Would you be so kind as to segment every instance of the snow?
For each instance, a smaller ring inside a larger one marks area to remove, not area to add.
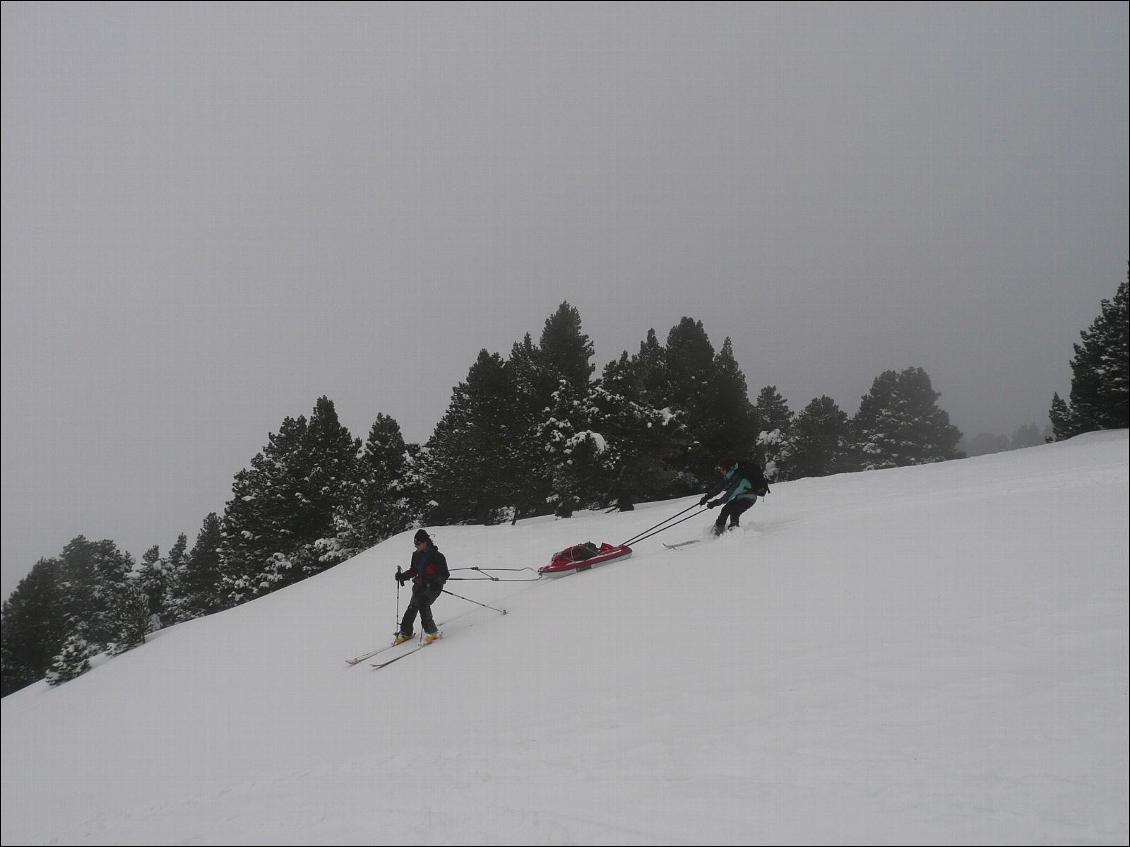
[[[447,638],[381,671],[343,661],[387,641],[407,600],[391,577],[413,552],[407,532],[323,574],[227,612],[173,627],[55,690],[41,682],[2,700],[2,839],[5,844],[543,844],[902,844],[1128,843],[1128,438],[1125,430],[960,461],[783,483],[745,515],[741,531],[672,551],[660,545],[703,534],[714,512],[637,545],[633,556],[573,575],[531,582],[452,582],[452,591],[509,611],[507,616],[446,595],[435,606]],[[694,503],[690,497],[618,514],[580,513],[570,520],[540,518],[503,526],[431,528],[452,568],[540,566],[556,551],[581,541],[617,543]]]

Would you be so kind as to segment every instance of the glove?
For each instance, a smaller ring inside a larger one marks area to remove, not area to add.
[[[707,507],[711,509],[715,508],[720,505],[721,501],[717,500],[718,501],[713,501],[706,503]]]
[[[399,585],[403,586],[408,578],[407,576],[398,569],[393,578],[397,581]]]
[[[707,505],[710,498],[710,494],[706,494],[699,500],[699,505]]]

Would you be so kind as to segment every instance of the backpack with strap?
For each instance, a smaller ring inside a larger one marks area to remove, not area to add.
[[[752,486],[753,493],[762,497],[771,492],[761,464],[755,461],[747,460],[740,460],[737,464],[737,473],[741,476],[749,480]]]

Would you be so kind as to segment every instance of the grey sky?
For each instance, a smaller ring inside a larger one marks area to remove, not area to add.
[[[601,367],[655,328],[661,337],[685,314],[702,320],[716,348],[729,335],[752,392],[773,383],[797,410],[826,392],[851,414],[881,370],[924,366],[953,421],[969,436],[1044,423],[1053,391],[1067,393],[1072,344],[1127,274],[1128,244],[1128,4],[522,5],[3,4],[3,104],[3,597],[39,557],[55,555],[73,535],[113,539],[134,554],[197,532],[206,512],[222,512],[233,479],[287,415],[308,414],[319,395],[332,397],[344,422],[362,439],[378,412],[395,416],[410,440],[425,440],[481,347],[504,354],[527,331],[535,336],[562,299],[578,306]]]

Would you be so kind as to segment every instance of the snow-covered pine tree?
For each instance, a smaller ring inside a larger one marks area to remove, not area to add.
[[[334,517],[356,497],[359,444],[339,422],[332,401],[325,397],[318,399],[309,422],[303,417],[285,419],[278,433],[269,435],[269,444],[252,459],[251,468],[237,472],[223,520],[224,543],[221,548],[224,590],[232,603],[240,603],[290,584],[325,569],[327,565],[318,558],[318,541],[335,537],[339,530]]]
[[[770,481],[792,479],[791,461],[795,450],[793,443],[793,432],[794,414],[789,408],[786,400],[780,395],[775,385],[767,385],[760,390],[755,405],[756,416],[760,430],[757,439],[759,455],[765,467],[766,476]]]
[[[100,648],[92,645],[78,632],[72,632],[67,638],[59,652],[51,661],[45,676],[49,685],[56,686],[78,677],[90,669],[89,659],[100,652]]]
[[[415,477],[411,472],[413,461],[396,419],[379,413],[371,428],[359,461],[359,479],[356,500],[340,518],[344,532],[336,539],[338,554],[342,560],[357,554],[381,541],[414,525],[422,508],[419,488],[412,484]]]
[[[792,479],[824,476],[852,470],[851,459],[851,439],[848,415],[840,409],[832,398],[825,395],[812,400],[793,421],[792,454],[790,461]]]
[[[123,586],[115,599],[113,615],[115,634],[113,640],[106,646],[110,655],[117,655],[143,643],[147,634],[154,629],[154,616],[151,612],[147,595],[135,579]]]
[[[118,633],[118,605],[126,591],[133,560],[129,554],[119,550],[114,542],[107,540],[93,542],[79,535],[66,545],[60,557],[62,584],[69,633],[77,634],[94,649],[102,650],[116,640]]]
[[[1112,300],[1102,300],[1100,314],[1087,329],[1081,332],[1081,343],[1073,345],[1075,354],[1071,362],[1072,378],[1069,402],[1065,402],[1056,394],[1049,414],[1056,440],[1062,440],[1084,432],[1130,426],[1130,320],[1128,309],[1127,282],[1122,282]]]
[[[326,539],[334,539],[340,530],[336,517],[347,513],[359,497],[361,440],[352,437],[348,429],[341,424],[332,401],[324,396],[317,400],[309,422],[308,435],[308,456],[309,468],[306,478],[308,489],[297,530],[307,551],[302,578],[315,574],[342,561],[343,557],[321,555]]]
[[[161,559],[158,545],[154,545],[143,554],[136,572],[136,585],[145,598],[150,615],[155,617],[156,629],[172,621],[167,604],[170,582],[169,575],[166,570],[167,563]]]
[[[543,459],[537,434],[550,406],[557,379],[552,370],[544,365],[541,351],[527,332],[522,341],[514,344],[506,364],[512,394],[511,409],[511,431],[514,437],[507,472],[512,480],[513,519],[548,513],[547,498],[551,496],[552,486],[548,467]]]
[[[646,338],[640,345],[639,353],[631,359],[641,390],[640,401],[654,408],[663,408],[669,406],[672,400],[670,382],[666,358],[666,349],[658,340],[654,328],[648,330]]]
[[[184,559],[180,584],[182,589],[180,606],[177,612],[177,620],[186,620],[203,616],[223,609],[229,604],[221,589],[222,581],[221,547],[223,542],[222,526],[219,516],[213,512],[204,518],[193,548]],[[187,542],[186,536],[182,534],[178,539],[177,545],[183,550]]]
[[[222,523],[224,540],[221,549],[224,591],[231,604],[238,604],[273,590],[280,580],[269,570],[275,555],[295,552],[299,546],[293,526],[292,517],[304,496],[303,472],[307,422],[304,416],[285,418],[278,432],[269,434],[268,443],[251,461],[251,467],[238,471],[233,482],[232,499],[227,503]]]
[[[536,379],[540,393],[548,387],[550,394],[542,408],[532,432],[533,443],[537,446],[535,480],[550,479],[551,492],[548,498],[558,516],[566,517],[577,509],[592,505],[600,498],[608,470],[604,438],[593,429],[591,397],[594,347],[583,330],[580,312],[567,302],[562,302],[555,313],[546,320],[538,347]]]
[[[717,390],[715,364],[715,352],[701,321],[685,316],[669,331],[664,354],[668,391],[665,405],[684,413],[687,430],[693,438],[679,464],[683,475],[684,489],[677,493],[690,493],[714,482],[716,476],[717,446],[708,442],[709,435],[717,425],[714,412]]]
[[[778,391],[775,385],[767,385],[759,392],[755,405],[760,427],[762,431],[778,430],[785,434],[790,434],[795,414],[789,409],[787,402]]]
[[[432,504],[425,513],[428,523],[496,523],[503,520],[514,498],[513,452],[520,442],[512,413],[513,393],[509,374],[502,358],[483,349],[469,370],[466,380],[455,387],[446,413],[436,426],[419,459],[425,495]]]
[[[8,599],[3,602],[0,630],[0,696],[4,696],[43,678],[49,669],[52,661],[62,650],[68,634],[67,618],[61,583],[61,563],[56,559],[41,559],[19,583]]]
[[[6,603],[4,614],[4,640],[8,644],[8,615],[13,614],[12,646],[5,648],[6,661],[29,672],[44,673],[53,685],[71,678],[89,669],[88,658],[118,642],[122,635],[122,613],[131,591],[140,596],[142,608],[147,608],[144,597],[137,591],[132,579],[133,559],[109,540],[93,542],[80,535],[67,544],[58,559],[44,560],[33,571],[36,579],[27,587],[36,589],[34,618]],[[40,645],[33,651],[17,650],[18,639],[25,636],[35,639]],[[45,661],[47,650],[52,650],[51,658]],[[25,684],[23,676],[16,679]]]
[[[511,382],[513,427],[516,436],[511,453],[509,473],[512,479],[512,499],[514,517],[542,514],[560,507],[561,476],[553,459],[545,451],[544,434],[553,427],[553,408],[562,400],[558,393],[562,379],[568,384],[571,399],[584,403],[589,393],[594,366],[591,362],[593,347],[590,339],[582,330],[580,312],[566,301],[545,321],[538,345],[534,345],[529,335],[513,346],[507,367]]]
[[[562,302],[555,313],[546,320],[539,344],[539,358],[543,368],[548,369],[553,375],[553,382],[550,388],[551,393],[558,390],[558,380],[564,378],[579,397],[589,386],[595,367],[591,362],[594,352],[591,341],[581,328],[582,323],[579,311],[567,302]]]
[[[591,387],[586,386],[580,391],[567,379],[561,378],[549,415],[537,431],[543,446],[544,461],[548,464],[552,486],[551,502],[558,517],[570,517],[576,510],[605,504],[612,477],[606,439],[594,426],[598,411],[591,401]]]
[[[731,339],[727,336],[714,362],[714,377],[713,406],[702,438],[717,463],[718,458],[726,456],[745,457],[752,455],[759,430],[757,412],[749,399],[746,379],[734,357]]]
[[[656,409],[646,401],[643,377],[636,358],[629,358],[626,351],[618,361],[607,363],[600,381],[592,389],[592,404],[597,410],[596,419],[607,443],[607,463],[611,471],[610,487],[606,495],[607,502],[616,504],[621,511],[633,509],[635,503],[664,498],[673,490],[677,472],[674,464],[685,450],[688,438],[681,421],[682,415],[667,408]]]
[[[165,575],[165,595],[164,602],[167,618],[162,621],[165,625],[190,619],[196,616],[187,611],[186,600],[187,587],[185,581],[187,576],[186,571],[187,564],[186,559],[187,537],[185,533],[180,533],[163,561],[163,568]]]
[[[956,449],[962,433],[949,423],[949,415],[935,404],[940,394],[933,390],[929,376],[922,368],[911,367],[899,372],[887,371],[876,378],[869,393],[862,398],[860,408],[852,421],[853,440],[862,468],[866,470],[922,464],[960,458],[962,454]]]

